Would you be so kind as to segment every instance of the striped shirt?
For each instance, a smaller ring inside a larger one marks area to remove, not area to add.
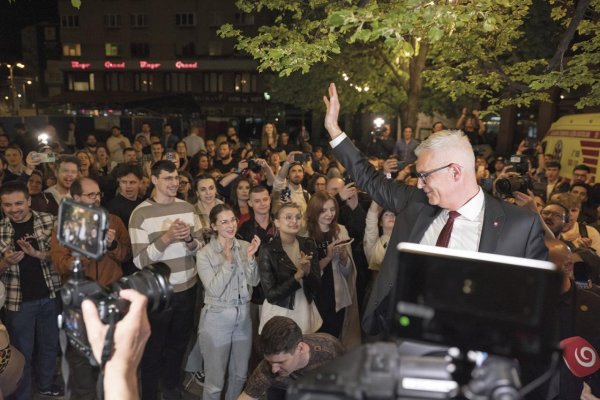
[[[199,218],[191,204],[179,199],[167,204],[157,203],[151,199],[147,199],[135,208],[129,220],[129,231],[134,258],[133,260],[136,267],[141,269],[156,262],[163,262],[171,269],[170,281],[175,292],[181,292],[194,286],[198,280],[195,261],[193,257],[203,244],[202,237],[202,226]],[[160,239],[163,234],[167,232],[173,222],[178,219],[192,226],[192,235],[200,245],[191,252],[184,241],[178,241],[165,246]]]

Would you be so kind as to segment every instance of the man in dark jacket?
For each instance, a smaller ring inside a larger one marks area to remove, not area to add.
[[[402,185],[387,179],[368,162],[338,125],[340,104],[334,83],[329,86],[329,98],[323,97],[327,108],[325,127],[329,132],[334,155],[345,166],[356,183],[385,209],[396,213],[396,221],[382,266],[363,319],[363,328],[371,335],[389,329],[389,296],[396,282],[396,245],[400,242],[409,242],[520,257],[545,260],[548,254],[543,241],[543,230],[538,216],[531,212],[499,200],[484,193],[477,183],[473,150],[466,136],[461,131],[443,131],[432,135],[417,148],[416,170],[419,179],[417,187]]]

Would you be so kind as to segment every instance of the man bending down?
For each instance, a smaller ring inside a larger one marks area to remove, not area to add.
[[[237,400],[258,399],[268,392],[268,400],[285,398],[285,391],[292,382],[303,376],[309,371],[317,368],[336,358],[344,352],[344,348],[338,339],[328,334],[320,333],[303,335],[298,325],[290,318],[277,316],[269,320],[263,328],[260,340],[261,347],[264,358],[253,372],[247,381],[245,389]]]

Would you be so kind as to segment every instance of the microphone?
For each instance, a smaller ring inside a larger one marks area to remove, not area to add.
[[[579,336],[574,336],[561,340],[560,345],[563,351],[563,360],[572,374],[579,378],[587,377],[597,372],[600,368],[600,357],[593,345],[583,338]]]

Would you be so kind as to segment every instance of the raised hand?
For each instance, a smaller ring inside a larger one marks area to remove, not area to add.
[[[330,135],[331,139],[333,139],[341,134],[342,132],[338,125],[338,121],[340,109],[340,105],[336,87],[334,83],[330,83],[328,90],[329,94],[329,99],[326,95],[322,98],[326,106],[326,113],[325,118],[324,125]]]
[[[261,242],[260,238],[256,235],[255,234],[250,244],[247,249],[247,256],[248,258],[252,258],[255,254],[260,246]]]

